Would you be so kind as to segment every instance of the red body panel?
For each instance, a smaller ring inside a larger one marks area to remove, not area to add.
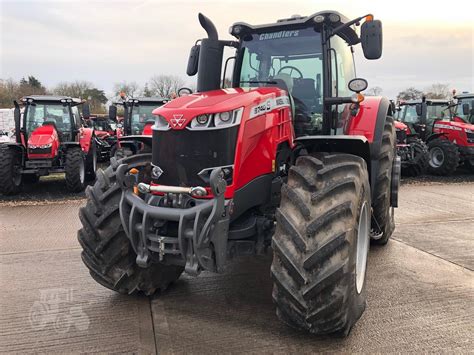
[[[152,134],[152,128],[153,124],[146,124],[143,130],[142,134],[144,135],[151,136]]]
[[[460,146],[470,147],[474,147],[474,143],[468,143],[466,131],[467,130],[474,132],[474,125],[467,123],[462,120],[458,121],[454,120],[452,121],[436,121],[433,126],[433,133],[443,133],[445,138],[456,144]]]
[[[348,120],[347,124],[344,125],[344,134],[351,135],[364,135],[371,144],[374,139],[374,135],[376,124],[378,111],[379,107],[382,97],[365,97],[364,101],[361,102],[359,110],[356,116],[350,116]],[[348,107],[349,105],[345,106]]]
[[[51,144],[51,153],[45,154],[31,154],[28,149],[28,159],[48,159],[56,157],[58,153],[59,143],[59,138],[56,130],[53,125],[44,125],[35,129],[31,134],[28,140],[27,147],[48,145]]]
[[[86,154],[88,153],[91,145],[92,139],[93,133],[94,135],[94,130],[91,128],[87,128],[81,127],[79,130],[79,142],[83,152]]]
[[[243,113],[237,138],[234,165],[233,183],[227,187],[225,198],[232,198],[236,190],[244,186],[257,177],[274,172],[277,148],[280,143],[287,142],[290,148],[294,147],[293,139],[294,134],[291,122],[291,113],[289,104],[278,105],[277,97],[287,97],[286,91],[276,88],[264,88],[246,89],[238,88],[217,90],[178,98],[154,110],[153,113],[161,115],[173,126],[170,121],[174,118],[184,119],[183,123],[171,129],[180,130],[187,129],[186,127],[193,118],[201,114],[208,114],[228,111],[244,107]],[[273,109],[272,103],[276,103]]]

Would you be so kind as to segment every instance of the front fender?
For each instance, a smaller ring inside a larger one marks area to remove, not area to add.
[[[294,143],[304,148],[309,152],[329,152],[353,154],[362,157],[366,162],[370,172],[371,160],[371,154],[368,140],[365,136],[357,135],[342,135],[330,136],[323,135],[319,136],[303,136],[295,139]]]
[[[429,142],[442,136],[447,136],[447,133],[445,132],[441,132],[439,133],[434,133],[432,134],[427,138],[425,143],[428,144]]]
[[[92,140],[94,133],[94,129],[90,128],[86,128],[82,127],[79,131],[79,143],[84,153],[87,154],[92,144]]]

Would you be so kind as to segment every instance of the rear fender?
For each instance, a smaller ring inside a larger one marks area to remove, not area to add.
[[[365,136],[369,142],[370,150],[370,164],[368,164],[372,195],[374,193],[376,173],[379,167],[379,163],[378,161],[382,143],[382,139],[385,123],[388,117],[392,115],[392,111],[390,101],[384,97],[366,97],[364,101],[360,104],[359,112],[351,119],[347,128],[347,134],[352,135],[356,134]]]
[[[440,137],[443,136],[447,138],[447,134],[444,132],[440,133],[434,133],[427,138],[425,143],[427,144],[431,141]]]

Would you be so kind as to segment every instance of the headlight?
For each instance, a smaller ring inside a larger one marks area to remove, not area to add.
[[[152,129],[159,130],[168,130],[169,128],[169,124],[164,117],[160,115],[156,115],[155,118],[155,122],[153,126],[152,125]]]
[[[51,148],[52,147],[52,143],[48,143],[50,144],[40,145],[39,147],[40,149],[44,149]]]
[[[466,127],[465,132],[468,133],[474,133],[474,130],[468,129]]]
[[[233,126],[240,124],[243,112],[243,108],[239,108],[231,111],[226,111],[218,113],[212,114],[203,114],[195,117],[191,122],[190,126],[186,128],[193,130],[212,129],[218,129],[225,128]]]

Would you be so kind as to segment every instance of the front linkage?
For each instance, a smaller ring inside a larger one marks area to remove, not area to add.
[[[222,272],[225,264],[227,251],[227,235],[229,227],[229,205],[226,201],[224,195],[227,186],[220,169],[213,170],[210,176],[210,186],[213,195],[213,199],[195,199],[186,194],[168,192],[161,195],[156,195],[149,192],[155,187],[142,183],[138,184],[138,176],[130,172],[130,167],[126,164],[121,164],[117,170],[117,180],[122,190],[122,195],[120,203],[120,217],[126,234],[137,256],[136,261],[137,265],[144,268],[149,267],[152,262],[161,262],[167,264],[184,265],[186,272],[192,275],[197,275],[203,269],[216,272]]]

